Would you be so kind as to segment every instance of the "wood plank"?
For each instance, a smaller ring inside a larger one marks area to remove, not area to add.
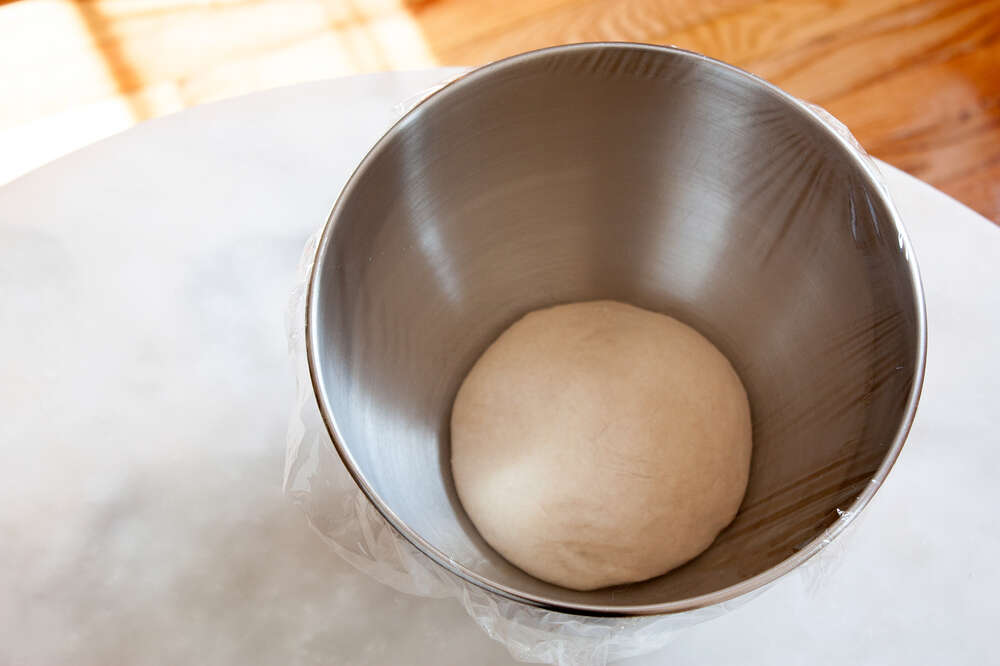
[[[803,49],[814,49],[855,31],[862,25],[890,11],[898,11],[920,3],[925,0],[848,0],[837,3],[836,10],[832,12],[829,0],[773,0],[722,15],[684,30],[671,32],[656,36],[654,41],[667,43],[703,53],[750,70],[762,76],[768,76],[767,63],[790,53],[800,54],[803,59],[806,53]]]
[[[584,41],[626,41],[647,42],[656,41],[656,36],[692,26],[736,9],[761,4],[761,0],[585,0],[542,7],[517,21],[500,25],[486,33],[480,32],[470,38],[459,24],[451,24],[445,17],[457,7],[478,6],[477,0],[438,0],[421,6],[414,14],[426,38],[429,47],[439,61],[445,64],[478,64],[528,50],[559,44]],[[494,24],[487,15],[486,24]]]
[[[78,12],[72,2],[18,2],[0,6],[0,130],[35,120],[43,116],[65,110],[70,105],[90,103],[117,92],[117,85]]]
[[[352,73],[450,64],[473,65],[534,48],[575,41],[614,40],[671,43],[740,65],[809,100],[823,104],[846,123],[871,152],[956,195],[992,219],[1000,221],[996,179],[1000,149],[999,0],[295,0],[25,0],[0,2],[0,179],[135,122],[200,103],[268,87]]]
[[[987,44],[995,37],[1000,23],[1000,0],[959,3],[948,0],[927,0],[915,4],[893,9],[870,21],[859,22],[849,29],[831,33],[828,38],[760,60],[753,60],[748,65],[755,72],[774,81],[794,94],[821,104],[829,99],[878,80],[896,70],[921,63],[941,61]]]
[[[951,193],[982,192],[983,200],[970,200],[975,207],[995,220],[1000,219],[1000,208],[996,207],[996,198],[987,194],[996,186],[989,181],[989,168],[1000,161],[1000,79],[997,75],[997,65],[1000,61],[1000,35],[995,35],[990,42],[969,52],[940,61],[928,60],[885,76],[874,82],[828,100],[827,109],[847,121],[857,137],[874,154]],[[982,186],[974,184],[977,177],[983,180]],[[962,188],[951,188],[960,181]]]

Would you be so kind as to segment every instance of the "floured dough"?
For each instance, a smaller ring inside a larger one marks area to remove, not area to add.
[[[643,580],[665,573],[702,553],[736,514],[747,485],[751,448],[750,411],[744,386],[728,361],[705,337],[675,319],[618,302],[598,301],[557,306],[528,314],[503,333],[476,362],[457,394],[451,417],[452,472],[461,503],[484,539],[509,561],[537,578],[572,589],[585,590]]]

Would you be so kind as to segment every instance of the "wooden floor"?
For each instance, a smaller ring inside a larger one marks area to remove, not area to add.
[[[832,112],[848,125],[868,151],[937,186],[993,220],[1000,221],[1000,0],[320,0],[17,0],[0,0],[0,183],[71,150],[146,119],[208,101],[278,85],[359,72],[447,65],[474,65],[536,47],[584,40],[627,40],[679,45],[737,64]]]

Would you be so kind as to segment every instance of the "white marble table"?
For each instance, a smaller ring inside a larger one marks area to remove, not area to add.
[[[281,320],[300,250],[308,234],[321,224],[351,168],[397,113],[393,106],[447,75],[433,72],[365,76],[273,90],[159,119],[68,156],[0,190],[0,664],[509,664],[505,650],[482,634],[454,602],[404,597],[358,574],[328,551],[280,491],[284,433],[293,387]],[[883,168],[912,237],[926,283],[930,347],[923,399],[909,442],[838,565],[814,591],[785,581],[729,615],[681,633],[664,651],[631,662],[638,664],[996,664],[995,635],[1000,617],[1000,519],[1000,229],[951,199],[890,167]]]

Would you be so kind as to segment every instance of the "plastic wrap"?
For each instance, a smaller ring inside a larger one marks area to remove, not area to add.
[[[337,555],[367,575],[403,593],[434,598],[454,597],[488,636],[504,645],[516,660],[533,663],[596,666],[652,652],[665,646],[678,630],[715,618],[742,605],[767,589],[763,588],[723,604],[677,614],[623,618],[579,616],[545,610],[498,597],[448,572],[421,553],[388,524],[354,482],[336,453],[316,404],[307,366],[304,330],[306,293],[318,234],[308,241],[299,266],[297,285],[291,297],[286,317],[290,353],[296,372],[296,402],[289,422],[283,491],[304,510],[311,526]],[[810,594],[826,582],[841,560],[844,533],[780,584],[791,584],[796,579]],[[858,520],[850,521],[850,532],[857,530]],[[847,522],[851,515],[841,511],[841,519]]]
[[[534,663],[599,665],[652,651],[666,645],[674,631],[715,617],[746,600],[674,615],[628,618],[605,618],[578,616],[544,610],[494,596],[448,572],[418,551],[386,522],[353,481],[337,455],[318,410],[309,377],[304,339],[305,301],[308,277],[315,250],[315,237],[306,245],[299,271],[299,281],[291,299],[287,316],[290,352],[296,368],[297,399],[288,430],[284,487],[286,494],[303,508],[312,527],[339,556],[371,577],[401,592],[428,597],[454,597],[489,636],[503,644],[517,660]]]
[[[318,410],[308,371],[304,331],[307,286],[319,232],[306,245],[298,273],[298,284],[290,301],[287,318],[290,351],[297,375],[297,398],[288,430],[284,486],[286,494],[304,510],[312,527],[340,557],[371,577],[402,592],[427,597],[450,597],[459,601],[470,616],[490,637],[504,645],[513,657],[523,662],[600,666],[607,663],[652,652],[666,645],[676,633],[696,624],[716,618],[766,590],[767,586],[722,604],[676,614],[634,617],[591,617],[550,611],[498,597],[456,576],[421,553],[386,522],[354,482],[337,455]],[[808,595],[824,585],[842,558],[845,527],[856,530],[858,522],[847,510],[838,510],[840,524],[831,526],[812,559],[772,584],[800,585]],[[846,129],[821,108],[802,104],[849,142],[857,143]],[[448,82],[394,106],[400,115]]]

